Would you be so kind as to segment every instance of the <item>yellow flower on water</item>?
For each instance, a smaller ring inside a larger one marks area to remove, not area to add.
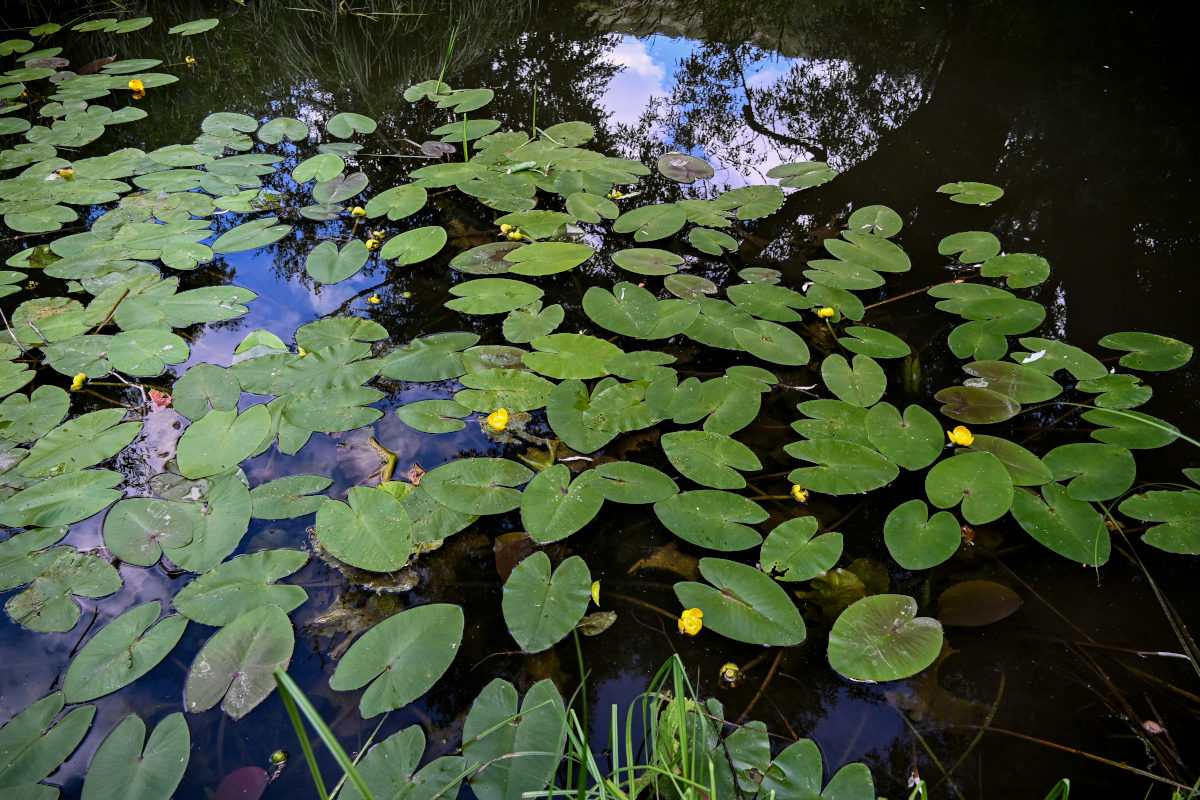
[[[791,494],[799,503],[806,503],[809,498],[809,494],[807,490],[799,484],[794,484],[791,489]]]
[[[354,206],[350,212],[352,217],[359,218],[366,216],[366,212],[361,206]]]
[[[138,79],[131,79],[126,86],[133,92],[133,99],[140,99],[145,96],[145,88],[143,82]]]
[[[510,230],[502,232],[509,239],[515,241],[525,238],[525,233],[518,227],[513,227],[509,226]]]
[[[620,199],[624,194],[615,188],[606,195],[607,198],[615,200],[616,199]]]
[[[56,170],[57,175],[68,181],[74,180],[74,176],[75,172],[73,168],[68,167]]]
[[[721,682],[730,687],[735,687],[741,678],[741,669],[735,664],[730,662],[725,664],[720,668],[719,675]]]
[[[955,427],[952,431],[947,431],[947,435],[949,439],[950,443],[961,446],[966,447],[970,446],[974,440],[974,436],[967,427],[960,425]]]
[[[197,62],[195,58],[189,55],[185,57],[185,64],[190,67],[194,67]]]
[[[703,627],[702,618],[704,613],[698,608],[693,608],[683,611],[678,621],[678,628],[680,632],[694,637]]]
[[[500,408],[487,416],[486,423],[491,429],[497,432],[501,432],[505,430],[509,421],[509,414],[505,408]]]
[[[366,240],[366,246],[369,251],[375,250],[379,248],[381,244],[379,240],[375,238],[370,238]]]
[[[377,293],[373,293],[370,297],[366,298],[366,302],[373,305],[382,303],[382,299],[380,297]]]
[[[83,387],[87,379],[86,374],[80,373],[74,376],[71,386],[71,391],[77,390]]]
[[[298,354],[300,357],[304,357],[308,354],[306,350],[302,347],[298,347]]]
[[[511,225],[506,223],[500,225],[500,230],[502,234],[506,234],[515,228]]]
[[[376,239],[381,241],[386,238],[387,234],[385,230],[374,230],[370,232],[371,238]]]
[[[817,316],[823,319],[827,319],[832,317],[837,312],[831,307],[823,307],[817,310]]]
[[[592,583],[591,588],[591,596],[594,603],[599,607],[600,603],[599,597],[600,595],[600,581],[598,580]]]

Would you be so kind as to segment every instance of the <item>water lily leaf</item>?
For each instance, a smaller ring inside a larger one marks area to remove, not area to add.
[[[546,401],[547,419],[555,434],[569,447],[581,453],[591,453],[607,444],[617,435],[617,431],[606,431],[586,426],[584,422],[584,413],[588,410],[590,401],[586,387],[578,380],[563,380],[551,392]]]
[[[656,240],[672,235],[681,229],[687,221],[685,209],[675,203],[644,206],[624,213],[613,222],[613,231],[620,233],[633,233],[635,241],[642,242]]]
[[[438,127],[429,133],[433,136],[440,136],[442,142],[459,143],[481,138],[499,129],[500,123],[494,120],[464,120],[460,122],[454,122]]]
[[[26,787],[36,784],[58,768],[81,742],[91,724],[95,711],[95,706],[85,706],[73,709],[55,723],[55,719],[64,708],[64,696],[62,692],[54,692],[20,711],[0,728],[0,751],[6,755],[0,770],[0,786],[8,787],[5,794],[12,793],[15,800],[53,800],[59,793],[21,793]]]
[[[35,441],[55,427],[66,415],[70,402],[69,394],[60,388],[49,385],[38,386],[30,395],[11,395],[0,402],[0,437],[15,443]]]
[[[944,404],[940,410],[943,415],[967,424],[989,424],[1006,420],[1020,412],[1020,404],[1011,397],[989,389],[964,386],[957,386],[941,390],[934,395],[934,399]]]
[[[257,132],[257,136],[263,143],[271,145],[279,144],[285,138],[292,142],[305,141],[309,135],[309,129],[308,125],[297,119],[289,117],[277,117],[262,125]]]
[[[515,343],[526,343],[549,334],[561,324],[565,315],[564,309],[557,303],[543,309],[540,301],[534,301],[531,305],[512,310],[505,319],[502,328],[505,340]]]
[[[745,478],[737,471],[756,471],[762,469],[761,463],[750,448],[723,434],[703,431],[681,431],[664,434],[661,439],[663,450],[672,464],[680,473],[702,485],[716,489],[740,489],[746,485]]]
[[[704,626],[723,636],[739,641],[766,646],[791,646],[801,643],[806,637],[806,629],[799,612],[784,590],[771,578],[755,568],[719,558],[702,558],[699,563],[701,574],[712,586],[684,581],[674,585],[674,592],[684,608],[701,608]]]
[[[519,242],[503,241],[480,245],[458,254],[450,261],[450,266],[459,271],[471,274],[481,275],[500,274],[509,272],[514,266],[512,262],[506,260],[505,256],[514,250],[525,246]]]
[[[774,178],[780,178],[779,185],[783,187],[804,189],[824,184],[836,177],[838,173],[823,162],[816,161],[812,162],[795,162],[778,165],[768,170],[767,177]]]
[[[426,743],[424,734],[419,726],[413,725],[391,736],[368,750],[357,766],[360,775],[373,797],[400,800],[432,800],[440,795],[450,797],[457,796],[462,776],[468,772],[465,759],[460,756],[443,756],[435,759],[418,771]],[[353,782],[347,781],[342,787],[343,796],[351,800],[362,800],[363,796]]]
[[[544,407],[548,396],[554,387],[553,383],[533,373],[523,370],[501,369],[484,369],[461,376],[460,381],[468,389],[455,393],[454,401],[474,411],[490,413],[498,408],[505,408],[511,411],[527,411]]]
[[[92,759],[83,785],[82,800],[97,800],[119,796],[130,800],[168,800],[177,789],[187,767],[191,746],[189,730],[182,711],[168,716],[157,725],[147,741],[145,737],[146,725],[137,715],[128,715],[105,737]]]
[[[1072,499],[1063,485],[1050,483],[1041,488],[1042,498],[1029,491],[1017,491],[1012,501],[1012,514],[1023,529],[1048,548],[1071,561],[1098,566],[1107,562],[1111,548],[1111,540],[1103,518],[1090,503]]]
[[[122,492],[110,488],[124,480],[120,473],[107,470],[83,470],[43,480],[0,502],[0,524],[16,527],[42,527],[49,528],[59,525],[68,525],[90,517],[122,497]]]
[[[432,604],[411,608],[394,615],[376,625],[355,642],[339,663],[330,681],[331,688],[338,691],[351,691],[370,684],[359,702],[360,713],[366,718],[407,705],[428,691],[450,666],[462,641],[464,618],[460,607],[447,604]]]
[[[760,789],[769,796],[773,792],[775,797],[818,797],[830,800],[863,800],[876,794],[875,787],[868,768],[862,763],[848,764],[837,771],[822,792],[821,788],[825,772],[820,751],[815,743],[807,739],[802,739],[790,745],[781,752],[764,772]]]
[[[676,273],[665,277],[663,283],[664,287],[675,296],[687,301],[693,300],[702,295],[713,295],[719,291],[719,287],[714,283],[706,278],[699,276]]]
[[[105,409],[80,416],[67,422],[51,431],[38,441],[18,467],[18,474],[28,477],[43,477],[77,471],[94,465],[113,456],[129,445],[142,429],[142,422],[132,422],[119,424],[125,415],[124,409]]]
[[[589,482],[589,488],[612,502],[631,504],[657,503],[678,493],[678,486],[669,476],[654,467],[630,461],[617,461],[598,465],[594,471],[600,479]]]
[[[963,204],[980,205],[986,205],[1002,197],[1004,193],[1002,189],[991,184],[968,181],[943,184],[936,190],[941,193],[949,194],[952,201]]]
[[[871,444],[885,456],[906,470],[919,470],[933,463],[941,453],[943,446],[943,431],[937,419],[930,412],[916,405],[908,405],[902,414],[891,404],[884,402],[871,407],[866,416],[866,432]]]
[[[1179,435],[1179,430],[1172,425],[1154,417],[1139,412],[1115,409],[1097,409],[1082,413],[1082,419],[1096,425],[1105,426],[1091,432],[1092,439],[1130,449],[1151,449],[1164,446],[1174,441]]]
[[[318,182],[313,188],[313,199],[320,204],[338,204],[361,193],[368,186],[369,178],[362,172],[347,174],[340,174],[328,180]]]
[[[599,475],[592,471],[584,472],[572,482],[569,469],[564,464],[555,464],[536,474],[522,494],[521,515],[526,530],[534,541],[544,543],[560,540],[581,529],[594,518],[602,506],[604,498],[590,487]]]
[[[760,561],[763,571],[782,581],[803,581],[812,579],[834,567],[843,553],[843,535],[834,531],[818,535],[818,520],[814,517],[795,517],[780,524],[769,533],[762,546]]]
[[[743,550],[761,544],[762,538],[756,531],[742,523],[755,524],[764,521],[769,515],[759,505],[741,496],[724,491],[698,490],[676,494],[654,504],[655,513],[665,526],[681,538],[699,546],[715,550],[728,551]]]
[[[824,247],[838,259],[879,272],[903,272],[911,269],[911,261],[907,254],[897,245],[887,239],[870,234],[845,231],[842,239],[829,238],[824,241]]]
[[[899,470],[897,466],[878,452],[850,441],[828,438],[823,438],[791,443],[784,448],[786,452],[796,458],[815,463],[820,466],[798,468],[789,473],[788,480],[816,492],[835,495],[864,493],[885,486],[898,476]]]
[[[886,387],[886,378],[878,362],[868,356],[856,355],[853,360],[853,367],[838,353],[826,358],[822,363],[822,377],[828,387],[839,399],[857,406],[868,407],[875,403],[881,398]]]
[[[651,332],[657,324],[661,313],[658,307],[658,302],[652,293],[631,283],[619,281],[610,292],[597,286],[589,287],[583,298],[584,312],[598,325],[621,335],[642,338]]]
[[[1200,492],[1188,490],[1184,491],[1154,491],[1134,495],[1120,504],[1120,512],[1130,517],[1154,524],[1142,537],[1146,543],[1168,552],[1186,554],[1200,554]]]
[[[994,234],[983,231],[967,231],[950,235],[940,241],[938,247],[939,254],[946,255],[958,254],[959,261],[964,264],[973,264],[987,261],[1000,253],[1001,245],[999,240]]]
[[[26,590],[10,598],[4,607],[13,621],[35,632],[63,632],[75,627],[80,615],[80,608],[70,596],[101,597],[111,594],[121,588],[122,580],[114,567],[101,558],[66,547],[58,547],[40,554],[36,558],[38,572]]]
[[[740,309],[761,319],[779,322],[792,322],[799,321],[803,318],[794,310],[810,308],[812,304],[811,300],[799,293],[781,286],[764,283],[748,283],[727,286],[725,290],[728,298]]]
[[[999,459],[988,452],[970,452],[950,457],[936,464],[926,475],[926,492],[931,502],[939,508],[951,508],[962,501],[962,515],[971,525],[981,525],[998,519],[1008,510],[1013,501],[1013,485],[1008,473]]]
[[[181,414],[191,420],[197,420],[207,414],[210,407],[217,410],[232,411],[236,408],[241,395],[241,386],[237,378],[232,372],[212,364],[201,363],[192,366],[175,384],[172,391],[173,407]]]
[[[939,608],[938,619],[945,625],[971,627],[988,625],[1006,618],[1017,611],[1022,604],[1021,596],[1007,586],[988,580],[972,580],[956,583],[943,592],[938,601]]]
[[[105,517],[103,531],[105,545],[114,556],[125,562],[141,566],[150,566],[158,562],[162,555],[164,547],[183,547],[193,540],[194,528],[191,516],[185,504],[153,498],[127,498],[117,502]]]
[[[237,465],[256,450],[271,428],[270,413],[264,405],[256,405],[239,414],[235,411],[212,410],[186,429],[178,442],[177,461],[181,474],[189,478],[200,478],[215,475]]]
[[[581,221],[591,223],[599,223],[602,217],[608,219],[615,219],[620,213],[618,206],[611,200],[599,194],[584,192],[575,192],[566,198],[566,208],[568,213]]]
[[[374,572],[389,572],[400,568],[408,562],[411,549],[411,521],[401,502],[387,492],[371,487],[355,486],[348,491],[348,504],[328,499],[318,508],[315,529],[317,540],[335,557],[358,568]]]
[[[903,225],[901,217],[889,207],[881,205],[871,205],[857,209],[852,213],[847,221],[847,226],[851,232],[869,234],[889,238],[900,231]]]
[[[670,179],[683,184],[690,184],[698,180],[706,180],[716,175],[713,167],[701,159],[685,154],[677,152],[670,152],[660,157],[657,162],[657,167],[660,173]]]
[[[155,600],[124,612],[92,636],[71,662],[63,682],[63,691],[69,703],[85,702],[111,693],[135,681],[163,660],[179,641],[187,625],[187,619],[176,614],[159,620],[162,605]]]
[[[1152,388],[1144,384],[1135,376],[1124,374],[1111,374],[1095,380],[1081,380],[1076,383],[1076,388],[1082,391],[1099,394],[1093,401],[1097,407],[1107,408],[1127,409],[1136,407],[1148,402],[1153,393]]]
[[[884,330],[862,326],[849,326],[844,331],[850,336],[838,339],[839,344],[851,352],[875,358],[901,358],[910,354],[911,350],[908,344],[902,339]]]
[[[930,617],[917,617],[917,602],[910,597],[892,594],[880,594],[861,599],[845,610],[834,623],[829,634],[828,657],[833,670],[854,680],[872,682],[895,680],[914,675],[932,664],[941,650],[943,637],[941,624]]]
[[[525,793],[543,790],[551,782],[561,760],[566,734],[562,721],[566,713],[561,696],[550,679],[541,680],[532,686],[518,708],[518,694],[512,684],[497,677],[486,686],[473,703],[463,727],[463,751],[468,764],[481,765],[471,779],[471,789],[480,800],[519,800]]]
[[[252,505],[244,474],[235,469],[212,479],[203,491],[193,483],[186,496],[194,530],[192,542],[182,547],[173,547],[160,540],[167,557],[178,566],[188,571],[199,573],[207,572],[228,557],[237,547],[250,522]],[[176,490],[183,490],[184,485],[176,485]],[[160,478],[158,485],[165,485]]]
[[[1112,349],[1130,351],[1118,362],[1124,367],[1148,371],[1169,371],[1184,365],[1191,359],[1193,352],[1192,346],[1175,339],[1158,335],[1138,332],[1121,332],[1107,335],[1099,341],[1099,345]]]
[[[379,488],[399,498],[412,521],[413,543],[436,542],[462,530],[475,521],[479,516],[455,511],[432,499],[428,493],[420,487],[397,481],[382,482]]]
[[[461,420],[472,413],[471,409],[451,400],[424,400],[407,404],[396,409],[397,416],[408,426],[421,432],[434,434],[455,432],[464,429],[465,423]]]
[[[288,612],[298,607],[307,600],[308,594],[302,587],[289,585],[276,585],[275,582],[294,573],[308,562],[309,555],[303,551],[280,549],[242,555],[221,564],[182,587],[173,600],[174,607],[184,616],[199,623],[218,627],[228,625],[243,614],[261,606],[274,605]]]
[[[214,161],[212,157],[198,151],[191,145],[176,144],[156,149],[145,154],[146,158],[158,164],[169,167],[190,167],[203,165]]]
[[[1005,284],[1011,288],[1025,288],[1038,285],[1049,277],[1050,267],[1046,259],[1032,254],[1022,253],[1011,253],[992,257],[983,262],[980,268],[980,274],[986,277],[1005,277]]]
[[[463,375],[466,371],[460,351],[473,345],[480,339],[477,333],[443,333],[412,340],[406,347],[392,351],[385,359],[379,374],[398,380],[418,382],[438,381]]]
[[[366,263],[369,253],[364,241],[356,239],[351,241],[340,251],[335,243],[331,241],[322,242],[310,252],[305,261],[305,269],[313,279],[325,284],[335,284],[356,274]]]
[[[958,522],[951,513],[944,511],[938,512],[930,519],[927,505],[921,499],[912,499],[902,504],[890,512],[884,524],[884,539],[890,553],[898,565],[909,570],[926,570],[943,563],[953,556],[961,543],[962,537]]]
[[[963,366],[964,371],[979,378],[968,382],[969,386],[991,390],[1011,398],[1019,403],[1028,404],[1043,402],[1058,396],[1062,391],[1062,387],[1052,379],[1039,371],[1023,365],[1000,361],[974,361]]]
[[[971,449],[989,452],[998,458],[1007,470],[1015,486],[1035,486],[1050,482],[1053,478],[1049,467],[1029,450],[1006,439],[975,433]]]
[[[436,255],[446,243],[447,237],[445,229],[440,226],[426,226],[410,230],[388,239],[380,250],[380,258],[394,260],[397,266],[418,263]],[[467,284],[453,287],[458,290]]]
[[[356,132],[368,135],[374,132],[377,126],[376,121],[361,114],[346,112],[341,112],[330,118],[326,125],[326,129],[331,135],[341,139],[349,138]]]
[[[1044,463],[1053,472],[1053,480],[1060,482],[1070,481],[1067,485],[1067,494],[1073,499],[1083,501],[1099,501],[1115,499],[1125,493],[1133,484],[1136,472],[1136,464],[1130,451],[1123,447],[1092,442],[1067,444],[1053,449],[1044,456]]]
[[[533,276],[547,275],[567,271],[589,260],[595,252],[594,248],[582,244],[567,242],[537,242],[512,250],[505,254],[504,259],[514,264],[510,271],[515,274]]]
[[[194,35],[208,31],[218,26],[220,20],[217,18],[205,18],[192,21],[171,27],[168,31],[169,34],[177,34],[183,36]]]
[[[808,288],[806,296],[811,306],[834,308],[836,313],[833,321],[837,322],[841,316],[859,322],[865,314],[865,308],[861,300],[854,294],[846,290],[817,283]]]
[[[398,220],[411,215],[422,208],[426,204],[428,197],[427,191],[421,187],[410,183],[402,186],[394,187],[372,197],[364,209],[368,218],[373,219],[386,214],[389,220]]]
[[[212,252],[219,254],[227,254],[260,248],[278,241],[292,229],[290,225],[276,224],[277,217],[266,217],[241,224],[218,237],[211,245]]]
[[[808,347],[800,336],[787,327],[768,320],[757,320],[757,331],[742,327],[734,328],[732,332],[738,347],[766,361],[783,365],[800,366],[807,364],[811,357]]]
[[[531,210],[518,213],[512,213],[500,217],[495,221],[497,225],[507,224],[521,229],[526,235],[535,239],[540,239],[556,235],[564,230],[566,226],[573,224],[575,220],[571,215],[553,211],[537,210]]]
[[[784,197],[781,187],[774,185],[757,185],[742,187],[725,192],[712,201],[722,210],[736,210],[737,219],[745,221],[764,217],[777,211],[783,205]]]
[[[660,249],[648,248],[632,248],[615,252],[610,257],[615,265],[635,274],[654,276],[663,276],[677,272],[677,266],[683,263],[683,258],[674,253]]]
[[[188,360],[191,352],[185,339],[175,334],[156,329],[126,330],[113,338],[108,354],[113,368],[128,375],[153,377],[162,374],[168,364],[179,364]]]
[[[624,354],[620,348],[602,339],[584,334],[560,333],[534,339],[529,343],[538,351],[524,355],[523,362],[530,369],[554,379],[589,379],[608,375],[607,362]]]
[[[481,278],[454,285],[449,291],[457,297],[445,304],[447,308],[467,314],[485,314],[506,313],[540,299],[544,293],[542,289],[525,282],[500,278]]]
[[[539,652],[552,646],[572,631],[582,618],[590,601],[591,576],[586,564],[581,557],[572,556],[562,562],[552,575],[550,561],[544,552],[537,551],[525,559],[513,569],[504,586],[502,608],[505,620],[513,637],[525,652]]]
[[[696,321],[700,314],[700,307],[696,302],[681,300],[661,300],[658,306],[660,313],[659,322],[651,332],[644,338],[651,339],[664,339],[682,333],[690,328]]]
[[[190,713],[204,711],[220,703],[225,713],[235,720],[243,717],[264,700],[275,687],[273,673],[276,668],[286,669],[294,649],[294,633],[286,612],[276,606],[266,605],[247,612],[216,632],[203,646],[193,662],[185,684],[185,707]]]
[[[533,472],[515,461],[498,458],[469,458],[450,462],[427,472],[420,485],[435,500],[454,510],[464,513],[481,515],[502,513],[519,507],[521,503],[521,492],[511,487],[520,486],[532,478]]]

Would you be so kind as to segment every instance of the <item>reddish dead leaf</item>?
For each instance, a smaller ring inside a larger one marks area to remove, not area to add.
[[[405,474],[406,479],[414,486],[419,486],[422,478],[426,474],[426,470],[414,461],[412,466]]]

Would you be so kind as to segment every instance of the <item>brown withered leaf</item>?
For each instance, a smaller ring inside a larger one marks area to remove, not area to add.
[[[658,549],[650,556],[639,560],[630,567],[626,574],[632,574],[643,569],[662,569],[673,573],[687,580],[699,581],[698,558],[679,552],[677,542],[673,541]]]
[[[617,613],[610,611],[599,611],[587,615],[580,621],[576,627],[584,636],[594,636],[604,632],[613,625],[617,618]]]

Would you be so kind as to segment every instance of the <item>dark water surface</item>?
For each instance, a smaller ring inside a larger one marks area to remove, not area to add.
[[[208,112],[233,110],[264,119],[288,115],[316,124],[345,109],[374,116],[381,127],[360,161],[378,192],[425,162],[403,158],[442,121],[400,99],[408,85],[436,76],[453,19],[461,25],[446,81],[497,90],[487,116],[528,129],[536,86],[538,125],[583,119],[598,131],[595,149],[651,163],[666,150],[681,149],[718,166],[713,190],[763,181],[769,167],[796,160],[826,160],[843,174],[827,185],[790,195],[780,211],[747,227],[739,252],[697,270],[721,284],[746,265],[779,268],[785,285],[800,286],[804,265],[854,208],[879,203],[897,210],[906,226],[898,237],[915,267],[879,291],[878,300],[952,278],[936,248],[941,237],[961,230],[991,230],[1010,251],[1042,254],[1054,270],[1033,296],[1050,307],[1040,337],[1063,338],[1104,358],[1095,340],[1112,331],[1143,329],[1200,344],[1195,273],[1198,121],[1193,17],[1150,5],[1082,2],[678,2],[429,6],[419,18],[338,21],[266,7],[226,10],[221,27],[195,41],[157,38],[172,23],[209,14],[194,4],[152,4],[159,25],[119,40],[127,56],[200,61],[179,83],[148,94],[149,125],[118,127],[102,144],[150,148],[194,138]],[[892,566],[891,587],[926,602],[956,580],[984,577],[1011,585],[1025,600],[1017,614],[990,627],[946,629],[953,651],[935,672],[887,685],[860,685],[838,677],[825,662],[826,624],[812,613],[808,641],[780,656],[710,634],[683,641],[670,621],[642,604],[676,610],[670,571],[629,569],[673,538],[645,509],[620,517],[611,503],[588,530],[550,548],[552,557],[581,553],[621,620],[608,633],[582,643],[595,719],[607,720],[609,703],[622,709],[674,650],[699,678],[702,693],[719,695],[730,719],[761,719],[781,740],[810,736],[822,747],[828,775],[847,762],[868,762],[880,793],[898,798],[912,769],[938,784],[941,762],[965,798],[1042,797],[1059,778],[1069,777],[1079,797],[1169,796],[1162,786],[1029,737],[1193,782],[1200,764],[1200,683],[1187,661],[1127,653],[1180,650],[1145,576],[1119,553],[1100,571],[1069,563],[1032,541],[1007,518],[977,533],[979,547],[929,574],[904,573],[885,554],[880,528],[889,508],[923,490],[900,481],[877,508],[848,497],[813,500],[813,513],[846,535],[845,561],[869,556]],[[307,587],[311,600],[291,615],[299,633],[291,671],[350,749],[360,746],[375,728],[358,717],[357,694],[330,691],[331,653],[356,624],[430,601],[464,605],[468,632],[452,670],[420,703],[389,715],[378,737],[422,723],[434,756],[454,751],[469,701],[497,674],[525,686],[551,676],[569,693],[579,680],[570,642],[533,657],[518,655],[502,621],[492,540],[521,525],[514,514],[482,519],[424,562],[418,587],[398,596],[348,586],[341,574],[316,560],[290,580]],[[321,228],[305,222],[278,244],[184,276],[185,285],[234,282],[260,293],[247,317],[203,330],[192,345],[192,360],[227,364],[233,345],[259,327],[288,339],[296,326],[344,308],[380,321],[398,346],[421,334],[473,325],[488,344],[501,342],[498,322],[444,311],[449,258],[494,236],[490,210],[446,197],[429,204],[410,225],[445,225],[451,244],[437,259],[412,267],[368,269],[343,285],[314,287],[302,265]],[[0,715],[7,718],[56,686],[95,608],[99,625],[138,603],[170,599],[189,578],[124,566],[125,589],[89,605],[71,633],[38,634],[4,623]],[[241,721],[229,721],[216,710],[189,716],[194,754],[178,798],[202,798],[228,772],[286,746],[296,757],[265,797],[315,796],[277,695]],[[130,711],[152,721],[178,709],[190,659],[213,631],[194,624],[171,656],[132,688],[100,699],[92,733],[53,781],[77,797],[84,769],[101,736]],[[917,401],[962,378],[943,342],[947,318],[918,296],[879,307],[867,319],[922,348]],[[317,436],[294,458],[270,451],[245,465],[252,487],[286,471],[332,475],[334,498],[366,477],[365,435]],[[470,450],[505,455],[472,426],[452,437],[415,434],[390,413],[373,426],[379,442],[428,469]],[[1130,538],[1185,623],[1200,627],[1194,557],[1163,555]],[[1156,397],[1143,409],[1197,435],[1199,369],[1194,363],[1151,382]],[[769,474],[795,466],[782,452],[799,396],[776,391],[761,421],[737,436],[759,453]],[[241,551],[307,543],[306,518],[278,523],[253,520]],[[990,209],[954,205],[934,189],[956,179],[1004,186],[1006,195]],[[1181,445],[1139,456],[1140,478],[1172,481],[1197,459]],[[1166,726],[1182,763],[1156,764],[1138,734],[1147,719]],[[452,393],[453,386],[432,385],[393,393],[381,408]],[[80,548],[101,546],[100,521],[77,524],[65,542]],[[643,187],[646,202],[676,199],[681,188],[655,175]],[[718,687],[717,668],[726,661],[752,666],[736,689]],[[582,286],[563,279],[547,296],[577,309]],[[679,359],[700,373],[711,366],[683,344]],[[608,286],[617,276],[601,265],[583,278]],[[994,730],[975,743],[976,727],[989,715]],[[759,487],[772,494],[788,490],[778,476]],[[360,298],[374,291],[386,302],[366,308]],[[1029,436],[1055,420],[1031,421]],[[776,521],[793,511],[777,503]],[[944,782],[935,796],[956,796]]]

